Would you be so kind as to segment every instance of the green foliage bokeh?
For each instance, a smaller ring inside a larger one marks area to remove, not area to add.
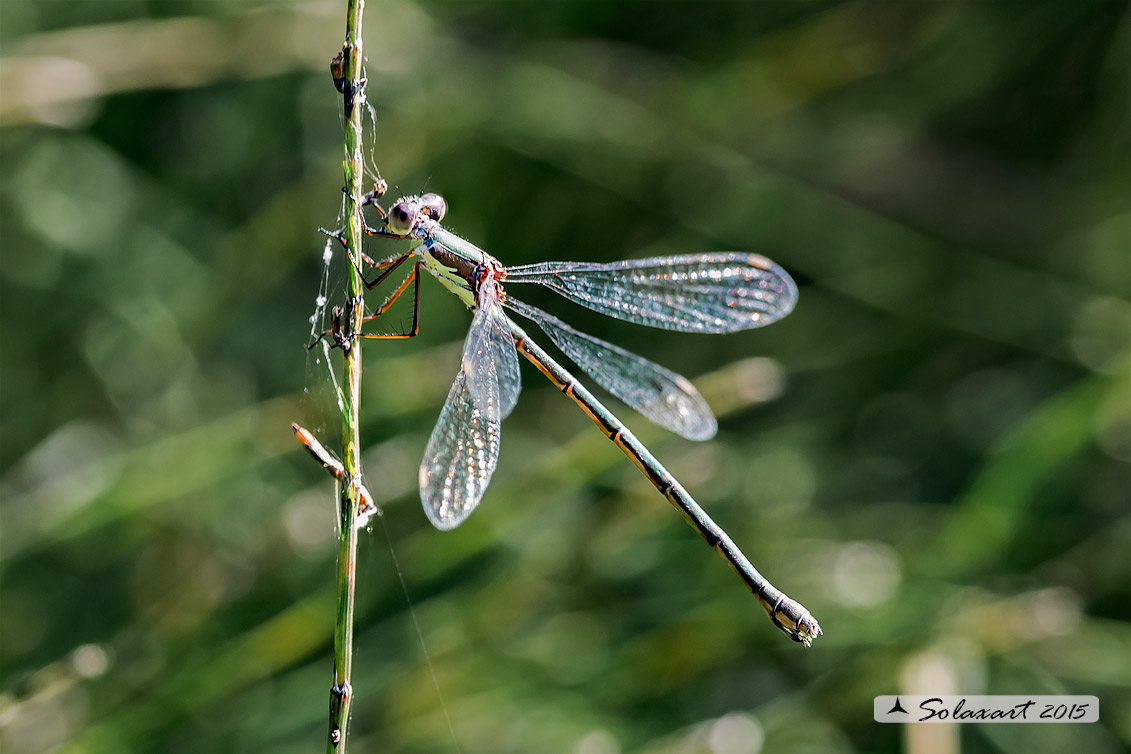
[[[774,583],[812,609],[827,633],[806,651],[775,631],[741,584],[577,409],[530,368],[520,405],[504,425],[500,464],[480,511],[453,533],[433,531],[419,508],[415,469],[452,378],[469,313],[427,279],[418,339],[366,343],[362,433],[368,486],[385,512],[360,539],[353,751],[462,752],[1121,752],[1131,747],[1131,231],[1128,75],[1131,20],[1126,2],[872,2],[370,2],[365,22],[371,159],[398,194],[438,191],[449,201],[448,227],[511,264],[729,250],[757,250],[785,266],[801,285],[797,311],[768,329],[715,338],[663,333],[608,320],[537,291],[523,296],[578,326],[691,377],[720,415],[719,436],[699,445],[669,435],[608,400]],[[319,228],[341,220],[341,103],[326,66],[342,42],[344,2],[0,2],[0,371],[0,749],[7,752],[299,752],[324,747],[334,593],[333,485],[290,436],[296,419],[334,448],[340,425],[321,353],[306,351],[318,294],[341,300],[345,263],[337,249],[326,272]],[[1091,726],[939,726],[911,734],[871,722],[874,695],[916,693],[1097,694],[1103,721]],[[411,312],[399,303],[379,326],[404,329]]]

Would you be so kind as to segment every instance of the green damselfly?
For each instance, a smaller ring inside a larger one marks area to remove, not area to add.
[[[687,438],[700,441],[715,435],[717,423],[707,404],[688,380],[646,359],[570,327],[562,321],[505,293],[501,284],[537,283],[589,309],[626,321],[679,332],[726,333],[767,325],[789,314],[797,299],[796,285],[784,270],[760,254],[712,253],[624,261],[612,263],[546,262],[509,268],[478,247],[441,227],[447,203],[436,193],[400,199],[386,212],[376,203],[383,186],[361,198],[381,215],[382,227],[365,229],[371,235],[419,242],[410,250],[377,263],[361,254],[381,274],[364,284],[371,290],[408,260],[416,260],[410,272],[380,307],[364,321],[380,316],[412,284],[417,295],[410,332],[393,335],[346,332],[336,311],[332,329],[322,334],[337,347],[349,348],[353,337],[413,337],[419,330],[419,281],[422,266],[475,312],[464,346],[462,363],[428,443],[419,472],[419,489],[426,514],[436,528],[447,531],[460,525],[478,505],[497,465],[502,421],[516,405],[521,384],[517,354],[521,354],[577,404],[738,574],[777,626],[806,647],[823,632],[808,610],[773,586],[687,492],[616,416],[538,345],[503,310],[508,309],[537,324],[556,346],[603,387],[651,420]],[[347,247],[351,262],[361,271],[360,262]]]

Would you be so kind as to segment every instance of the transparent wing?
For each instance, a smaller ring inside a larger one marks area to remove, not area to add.
[[[480,303],[465,343],[461,368],[453,384],[427,446],[419,472],[420,493],[426,514],[437,529],[446,530],[454,528],[463,522],[478,505],[496,467],[499,453],[501,419],[514,407],[520,388],[517,356],[510,331],[492,285],[483,287]]]
[[[648,419],[688,439],[705,441],[717,432],[717,422],[706,402],[687,379],[661,366],[619,347],[579,331],[546,312],[509,297],[505,305],[539,325],[561,351],[593,377],[597,383]]]
[[[497,395],[492,395],[486,403],[473,401],[466,373],[461,369],[450,391],[428,444],[419,472],[419,482],[421,497],[426,514],[436,529],[445,530],[454,528],[464,521],[479,503],[497,464],[500,434],[500,422]]]
[[[507,268],[505,280],[509,283],[538,283],[581,305],[615,318],[668,330],[702,333],[723,333],[763,326],[787,316],[797,301],[797,285],[782,268],[761,255],[745,253],[708,253],[703,254],[621,261],[607,264],[568,262],[546,262]]]
[[[480,360],[489,359],[495,363],[495,373],[501,417],[506,419],[516,404],[521,388],[519,361],[509,324],[499,302],[495,281],[487,279],[480,286],[478,293],[478,307],[464,345],[463,358],[464,370],[470,377],[468,387],[474,398],[479,390],[477,376],[478,370],[468,367]]]

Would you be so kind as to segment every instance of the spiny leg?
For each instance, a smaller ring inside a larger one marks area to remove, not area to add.
[[[354,337],[358,337],[374,339],[399,339],[415,337],[419,333],[420,313],[420,303],[419,294],[420,278],[419,269],[421,262],[418,261],[414,266],[412,271],[398,288],[381,306],[376,312],[362,319],[362,323],[368,321],[386,312],[407,288],[410,282],[413,284],[414,294],[412,329],[407,333],[372,334],[362,333],[353,333]]]
[[[346,250],[348,257],[360,276],[365,287],[370,290],[380,284],[399,265],[413,255],[411,251],[401,255],[395,255],[380,262],[376,262],[363,252],[359,252],[363,259],[375,269],[384,271],[373,281],[366,281],[363,272],[352,251],[339,232],[335,231],[329,231],[323,228],[319,228],[320,232],[339,241]],[[389,236],[403,240],[403,237],[395,236]]]
[[[307,346],[307,350],[313,349],[315,345],[327,336],[333,336],[333,348],[341,348],[347,351],[350,336],[341,325],[344,313],[341,307],[334,307],[331,316],[331,328],[323,332],[311,343]],[[386,278],[401,264],[413,255],[409,252],[400,256],[388,259],[374,265],[378,269],[384,270],[371,284],[362,279],[368,289],[372,289]],[[417,273],[419,262],[410,274],[397,290],[385,301],[377,312],[360,320],[365,322],[385,312],[392,304],[406,289],[409,282],[418,277]],[[362,270],[358,269],[359,276]]]
[[[392,305],[405,291],[410,283],[413,283],[417,278],[420,263],[418,262],[409,274],[393,293],[389,296],[375,312],[362,318],[361,323],[367,322],[385,313]]]
[[[347,252],[350,253],[350,249],[343,235],[338,231],[330,231],[323,228],[319,227],[318,231],[325,235],[338,241]],[[361,259],[370,265],[382,269],[393,259],[398,255],[395,255],[380,263],[376,262],[370,257],[362,251],[358,251]]]
[[[361,217],[362,230],[369,236],[399,240],[405,240],[405,235],[399,235],[390,231],[373,228],[366,223],[364,216],[359,207],[358,212]],[[381,217],[383,223],[386,221],[386,215],[383,209],[379,205],[373,204],[372,206],[376,209]]]
[[[387,183],[382,179],[374,183],[374,188],[353,203],[360,218],[363,231],[371,236],[404,240],[404,236],[370,227],[366,222],[362,211],[365,206],[372,206],[377,213],[383,223],[387,223],[387,213],[378,203],[379,199],[385,194],[388,188]],[[344,186],[341,191],[348,194],[348,189]]]
[[[350,254],[350,258],[353,263],[367,290],[371,290],[381,283],[405,261],[413,256],[413,252],[409,251],[402,255],[385,260],[378,264],[373,265],[377,270],[382,270],[378,276],[371,282],[365,280],[364,275],[360,267]]]
[[[331,328],[320,334],[312,343],[307,346],[308,351],[328,336],[332,336],[333,342],[332,348],[340,348],[344,351],[349,349],[354,336],[373,339],[400,339],[414,337],[419,333],[419,314],[420,310],[419,295],[420,276],[419,272],[420,262],[418,261],[405,279],[398,287],[375,312],[362,318],[359,324],[369,321],[387,312],[395,302],[407,289],[411,282],[414,286],[413,324],[409,333],[368,334],[359,332],[348,334],[342,324],[344,317],[344,309],[338,305],[333,308],[331,316]],[[403,261],[407,254],[398,261]]]

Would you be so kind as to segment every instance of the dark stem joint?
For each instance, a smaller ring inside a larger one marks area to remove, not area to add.
[[[356,105],[357,96],[362,94],[367,83],[367,79],[363,78],[358,80],[356,85],[352,82],[343,82],[344,92],[344,114],[347,119],[350,118]]]
[[[343,50],[338,53],[331,61],[329,66],[334,84],[338,92],[344,94],[345,90],[345,46],[343,46]]]
[[[344,116],[349,119],[356,103],[357,95],[365,89],[366,79],[362,78],[355,82],[346,79],[346,65],[348,57],[357,55],[356,47],[347,42],[343,46],[342,50],[331,60],[329,67],[335,87],[344,96]]]
[[[352,686],[347,682],[342,684],[336,684],[331,688],[331,692],[337,700],[344,704],[350,701],[352,694]]]

